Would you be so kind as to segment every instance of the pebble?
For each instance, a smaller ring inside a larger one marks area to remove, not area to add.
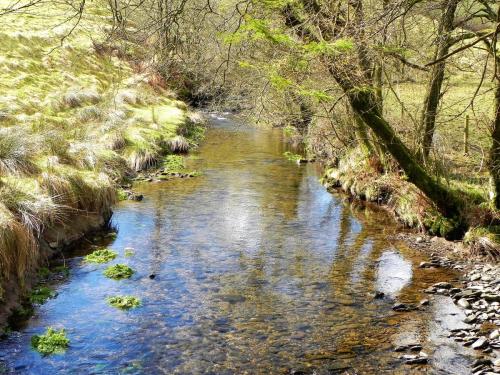
[[[457,305],[465,309],[469,309],[471,306],[470,304],[466,299],[462,298],[457,301]]]

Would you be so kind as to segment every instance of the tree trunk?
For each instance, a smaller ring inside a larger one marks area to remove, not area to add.
[[[411,152],[401,140],[390,125],[381,115],[376,104],[377,100],[373,89],[357,90],[352,85],[353,80],[343,76],[337,73],[333,67],[330,71],[332,75],[348,96],[353,109],[363,120],[366,125],[370,128],[403,170],[407,176],[409,181],[424,193],[436,206],[445,217],[459,219],[460,215],[461,201],[452,193],[429,175]]]
[[[314,115],[313,110],[310,102],[299,94],[295,93],[293,90],[289,90],[288,94],[291,99],[293,103],[299,107],[299,117],[292,121],[292,125],[298,130],[302,137],[306,136],[307,134]]]
[[[490,195],[495,208],[500,209],[500,77],[497,77],[497,85],[495,93],[495,111],[492,126],[492,135],[491,133],[492,143],[489,156],[489,168],[491,183],[491,190]]]
[[[433,66],[429,83],[424,103],[424,107],[421,120],[421,143],[419,151],[424,161],[427,161],[432,146],[435,129],[437,110],[442,95],[441,91],[444,78],[446,63],[446,59]],[[447,55],[451,46],[451,33],[454,29],[454,24],[455,14],[459,0],[444,0],[445,8],[440,23],[438,31],[438,44],[435,56],[435,60],[442,58]]]

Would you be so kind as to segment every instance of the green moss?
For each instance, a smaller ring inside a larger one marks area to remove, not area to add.
[[[109,297],[107,300],[110,305],[117,308],[126,310],[140,306],[141,304],[140,300],[136,297],[132,296],[112,296],[114,297]]]
[[[43,286],[35,288],[31,292],[29,298],[30,302],[36,304],[41,304],[45,303],[48,299],[55,297],[57,295],[55,291],[54,291],[48,287],[44,286]]]
[[[287,151],[283,154],[287,160],[297,162],[299,161],[304,158],[301,155],[292,153],[292,152]]]
[[[41,267],[38,271],[38,277],[44,279],[49,277],[51,273],[51,271],[46,267]]]
[[[126,257],[130,257],[134,255],[135,253],[133,249],[131,248],[125,248],[124,254]]]
[[[168,155],[164,158],[163,163],[163,167],[168,171],[173,173],[180,172],[185,172],[184,158],[182,156],[178,155]]]
[[[68,277],[70,273],[70,268],[64,265],[59,265],[61,266],[56,266],[52,268],[52,272],[63,276]]]
[[[104,249],[99,249],[90,254],[89,253],[86,257],[85,255],[85,261],[91,263],[106,263],[116,258],[117,254],[117,253],[112,250],[106,248]]]
[[[115,264],[117,265],[110,266],[104,271],[104,275],[109,278],[111,278],[117,280],[129,278],[133,275],[134,271],[128,266],[124,264]]]
[[[117,189],[116,193],[117,195],[117,200],[120,201],[124,201],[128,199],[128,195],[126,191],[122,189]]]
[[[483,237],[487,238],[494,243],[500,244],[500,226],[492,226],[488,227],[477,227],[469,229],[465,235],[463,240],[465,244],[469,245],[474,244],[478,238]]]
[[[70,341],[67,337],[64,328],[58,331],[53,329],[54,328],[49,327],[44,335],[36,335],[31,338],[31,344],[33,348],[42,354],[45,355],[62,353],[68,348]]]

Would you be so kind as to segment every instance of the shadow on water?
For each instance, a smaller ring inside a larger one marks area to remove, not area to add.
[[[387,239],[397,229],[383,213],[353,209],[340,198],[327,192],[318,182],[318,171],[314,165],[296,165],[282,156],[286,148],[279,131],[236,126],[231,120],[217,119],[198,152],[187,160],[189,167],[204,173],[197,178],[139,185],[138,189],[147,197],[143,202],[121,202],[112,218],[119,234],[110,246],[120,254],[116,262],[129,264],[136,272],[130,280],[112,281],[101,274],[106,265],[86,265],[78,255],[71,259],[72,276],[58,288],[59,296],[40,307],[24,329],[0,343],[1,357],[7,372],[37,374],[70,373],[116,374],[201,373],[223,374],[244,373],[339,373],[346,369],[368,374],[468,373],[472,353],[447,338],[447,329],[461,324],[460,316],[448,299],[438,300],[422,311],[398,313],[392,311],[393,301],[416,303],[423,298],[422,289],[434,282],[456,278],[451,271],[416,268],[423,256]],[[29,348],[30,336],[44,331],[47,326],[65,327],[72,344],[65,354],[43,357]],[[393,350],[394,345],[417,341],[432,358],[428,366],[405,366]],[[128,312],[118,311],[107,305],[106,297],[128,293],[142,299],[142,307]],[[135,248],[134,256],[126,257],[124,247]],[[375,291],[385,292],[385,299],[373,299]]]

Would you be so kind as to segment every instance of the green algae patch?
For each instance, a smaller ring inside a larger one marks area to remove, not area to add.
[[[70,341],[67,337],[64,329],[59,330],[55,330],[51,327],[49,327],[44,335],[36,335],[31,338],[31,344],[34,349],[40,353],[44,355],[55,354],[59,354],[64,352],[69,346]]]
[[[124,250],[124,254],[126,257],[130,257],[134,255],[135,255],[134,249],[132,248],[125,248]]]
[[[104,271],[104,275],[109,278],[117,280],[130,278],[133,275],[134,271],[128,266],[124,264],[115,264],[117,265],[110,266]]]
[[[48,299],[53,298],[58,294],[55,291],[50,288],[45,286],[41,286],[36,288],[31,291],[31,293],[29,297],[30,302],[34,304],[41,304],[45,303]]]
[[[286,151],[283,155],[287,160],[295,162],[298,162],[303,159],[301,155],[292,153],[293,152]]]
[[[105,248],[106,249],[99,249],[86,256],[85,257],[85,261],[91,263],[106,263],[115,259],[117,255],[117,253],[109,249]]]
[[[141,301],[137,297],[131,296],[112,296],[114,297],[109,297],[107,300],[110,305],[116,308],[126,310],[138,307],[141,305]]]
[[[175,173],[176,172],[184,172],[186,171],[184,163],[184,159],[182,156],[178,155],[168,155],[164,158],[163,163],[163,167],[169,172]]]

